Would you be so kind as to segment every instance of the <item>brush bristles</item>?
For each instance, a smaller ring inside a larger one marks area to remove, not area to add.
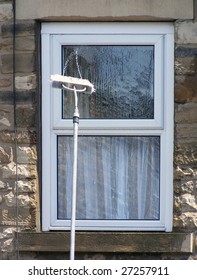
[[[86,88],[85,93],[90,94],[91,94],[95,91],[94,87],[95,86],[86,79],[82,79],[68,76],[64,76],[58,74],[52,75],[51,76],[52,87],[56,88],[63,89],[63,86],[61,85],[64,85],[72,90],[75,85],[76,90],[81,90],[84,88]]]

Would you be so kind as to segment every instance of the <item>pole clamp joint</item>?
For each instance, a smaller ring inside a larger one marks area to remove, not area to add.
[[[73,119],[73,123],[78,123],[79,125],[79,117],[78,116],[74,116]]]

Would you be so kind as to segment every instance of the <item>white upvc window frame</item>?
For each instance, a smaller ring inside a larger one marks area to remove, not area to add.
[[[173,94],[174,66],[174,30],[172,24],[164,23],[78,23],[43,23],[41,32],[42,40],[42,154],[42,228],[44,231],[55,230],[70,230],[70,221],[57,220],[57,135],[72,135],[73,124],[71,119],[62,119],[61,116],[62,101],[60,89],[51,88],[50,79],[51,74],[61,74],[62,68],[62,46],[67,45],[96,45],[154,45],[155,54],[154,65],[154,119],[142,120],[123,120],[119,119],[114,121],[109,119],[102,120],[94,119],[80,119],[79,135],[96,135],[155,136],[160,136],[160,203],[160,219],[151,221],[147,220],[129,221],[77,221],[76,225],[76,229],[85,230],[127,230],[172,231],[173,203],[173,123],[174,99]]]

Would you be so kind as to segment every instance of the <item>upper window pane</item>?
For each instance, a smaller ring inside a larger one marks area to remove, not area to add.
[[[79,78],[78,65],[83,79],[87,79],[93,83],[96,89],[96,93],[90,96],[79,93],[78,97],[79,101],[80,118],[103,119],[154,119],[154,46],[116,46],[113,45],[109,46],[63,46],[63,66],[65,75]],[[64,92],[63,99],[62,118],[73,118],[74,99],[71,92]],[[72,55],[77,50],[78,56]]]

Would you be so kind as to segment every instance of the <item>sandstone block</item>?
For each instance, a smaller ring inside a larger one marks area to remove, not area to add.
[[[17,196],[15,195],[11,192],[10,193],[4,196],[5,202],[7,207],[13,207],[17,205],[19,207],[33,207],[37,206],[35,204],[35,198],[33,198],[28,195],[21,194]]]
[[[174,180],[174,191],[175,197],[179,197],[184,194],[190,194],[195,196],[196,195],[197,185],[197,179],[193,178],[189,178],[185,177],[180,180]]]
[[[13,17],[12,10],[12,4],[10,3],[2,3],[0,6],[0,22],[3,22],[12,18]]]
[[[0,134],[0,142],[7,143],[7,144],[10,143],[14,143],[14,138],[15,140],[14,136],[15,138],[15,133],[13,131],[3,130],[2,130]]]
[[[4,252],[8,253],[9,252],[13,252],[14,248],[14,242],[13,238],[11,238],[6,240],[2,243],[1,247],[1,251]]]
[[[180,124],[182,123],[193,124],[197,123],[197,104],[195,103],[187,103],[185,104],[181,104],[176,107],[175,114],[175,122]]]
[[[34,74],[30,74],[32,75],[24,76],[16,76],[15,81],[15,86],[17,90],[30,90],[35,89],[37,85],[36,84],[36,75]]]
[[[0,226],[16,226],[16,224],[23,228],[23,227],[27,229],[34,228],[35,226],[35,209],[31,209],[27,207],[18,208],[18,216],[16,216],[16,207],[11,207],[8,209],[0,209]]]
[[[20,180],[20,178],[23,179],[25,178],[30,179],[36,179],[37,177],[37,166],[35,165],[29,165],[31,164],[26,165],[18,164],[18,176]]]
[[[16,53],[15,60],[15,71],[21,73],[30,73],[34,71],[35,69],[35,54],[33,53]],[[7,73],[13,73],[13,54],[2,54],[2,73],[6,74]]]
[[[6,228],[4,229],[3,230],[3,237],[5,238],[9,238],[14,237],[14,234],[16,230],[15,228]]]
[[[177,166],[174,170],[174,179],[181,179],[186,177],[187,176],[191,177],[196,176],[196,171],[193,169],[189,167],[186,168]]]
[[[10,184],[7,180],[6,182],[4,181],[0,181],[0,191],[5,190],[5,191],[10,190],[12,189]]]
[[[33,179],[37,178],[37,169],[36,165],[24,165],[18,164],[17,167],[17,175],[19,180],[28,179]],[[6,165],[0,165],[0,174],[1,178],[5,180],[8,179],[16,179],[16,164],[13,162]]]
[[[18,131],[17,132],[17,143],[20,144],[32,144],[32,145],[36,143],[37,143],[38,139],[37,141],[37,135],[35,130],[31,129],[24,129],[26,130]]]
[[[190,229],[190,230],[195,229],[196,229],[197,225],[197,212],[186,212],[174,217],[174,223],[173,223],[175,228]]]
[[[5,88],[11,86],[12,83],[11,78],[0,78],[0,86],[1,88]]]
[[[155,20],[178,19],[176,18],[187,19],[193,19],[193,0],[188,0],[186,2],[183,0],[167,0],[163,1],[153,0],[149,1],[145,0],[135,1],[137,0],[125,0],[127,1],[119,0],[83,0],[83,5],[80,5],[81,1],[77,0],[68,1],[56,0],[55,2],[46,0],[34,0],[34,5],[32,6],[32,0],[17,0],[17,18],[22,20],[29,19],[43,19],[56,21],[57,20],[85,20],[89,19],[94,20],[102,20],[109,21],[107,20],[119,21],[123,19],[128,21],[133,20],[142,20],[146,21]]]
[[[9,163],[13,161],[13,148],[6,145],[4,145],[2,146],[4,147],[0,146],[0,164],[2,164]]]
[[[0,108],[0,130],[9,129],[13,128],[14,117],[13,116],[13,106],[11,105],[1,105]]]
[[[13,91],[13,87],[12,87],[8,90],[6,90],[1,88],[0,95],[0,104],[1,104],[0,106],[4,105],[8,106],[9,104],[10,108],[10,111],[13,111],[14,110],[13,101],[14,96]],[[12,75],[10,74],[5,75],[8,77],[9,77]]]
[[[175,134],[176,142],[179,143],[195,143],[193,142],[197,141],[197,124],[194,123],[189,125],[187,124],[176,124],[175,127]]]
[[[35,144],[37,142],[36,135],[36,131],[28,129],[26,129],[19,131],[18,129],[16,134],[17,144]],[[15,139],[15,133],[14,131],[2,130],[2,132],[0,134],[0,141],[6,143],[14,143]]]
[[[37,153],[36,146],[19,146],[17,152],[17,157],[18,163],[24,164],[25,163],[36,164],[37,162]]]
[[[0,39],[0,50],[2,54],[5,53],[11,53],[9,52],[13,51],[13,38],[9,37],[11,38]]]
[[[196,212],[197,208],[197,205],[195,195],[185,193],[185,194],[182,195],[178,197],[175,197],[175,204],[179,205],[179,207],[178,207],[180,212],[182,213],[189,212]]]
[[[187,193],[191,193],[195,194],[197,189],[197,179],[193,179],[195,180],[190,180],[182,181],[181,184],[182,192],[185,193],[183,192]]]
[[[1,117],[0,119],[0,123],[2,126],[9,127],[11,126],[11,123],[10,123],[8,118],[4,117]]]
[[[190,57],[196,58],[197,52],[197,45],[195,44],[188,44],[184,45],[177,45],[177,46],[175,50],[175,59],[180,58],[187,58],[185,57],[192,58]]]
[[[175,75],[194,75],[195,73],[195,58],[193,57],[179,57],[175,59]]]
[[[35,108],[34,108],[30,105],[17,105],[16,110],[16,123],[18,128],[24,128],[35,127],[36,125],[35,119],[36,117],[35,112]]]
[[[16,34],[16,36],[30,36],[35,34],[35,21],[30,21],[26,20],[25,22],[16,22],[15,30]],[[3,38],[12,37],[13,35],[13,24],[7,23],[6,23],[2,25],[2,36]]]
[[[22,105],[26,106],[26,105],[30,106],[34,106],[34,108],[38,108],[36,107],[37,101],[37,97],[38,97],[36,93],[34,92],[36,91],[28,90],[21,90],[17,89],[16,94],[16,100],[17,106],[21,106]],[[28,82],[27,87],[31,86],[30,85]]]
[[[18,193],[35,193],[37,184],[37,181],[35,180],[17,180],[19,181],[15,182],[14,192],[16,193],[16,188]]]
[[[194,93],[192,88],[187,86],[188,85],[180,84],[176,83],[175,86],[174,90],[175,98],[175,102],[180,103],[191,102],[193,99]]]
[[[197,22],[191,21],[178,21],[180,22],[176,22],[175,29],[175,39],[176,43],[181,44],[197,44],[197,32],[196,34],[197,26]]]
[[[175,144],[174,153],[174,163],[177,165],[188,166],[192,167],[196,166],[197,168],[197,142],[193,142],[195,143],[183,143]]]
[[[34,51],[35,49],[35,37],[33,36],[21,36],[16,38],[16,50],[23,51]]]

